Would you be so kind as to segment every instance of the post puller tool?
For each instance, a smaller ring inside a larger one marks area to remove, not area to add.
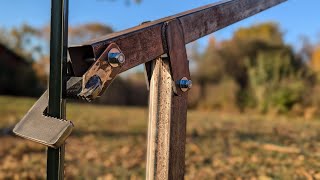
[[[192,87],[185,45],[202,37],[278,4],[287,0],[225,0],[154,21],[144,23],[139,26],[105,36],[78,46],[73,46],[68,48],[70,59],[68,63],[68,77],[67,86],[63,83],[65,79],[62,72],[66,70],[66,51],[62,51],[67,44],[66,39],[66,33],[51,33],[51,63],[49,95],[46,91],[14,129],[15,134],[50,147],[48,151],[48,163],[59,164],[49,158],[49,152],[54,152],[52,157],[57,157],[66,139],[70,134],[73,128],[71,121],[65,120],[63,104],[63,98],[80,98],[87,101],[91,101],[101,96],[117,75],[138,65],[145,64],[148,83],[150,87],[148,145],[146,179],[183,179],[184,173],[184,161],[186,126],[187,104],[187,91]],[[64,14],[56,9],[66,10],[67,0],[52,0],[52,12]],[[52,31],[56,32],[62,29],[66,30],[66,15],[62,17],[55,17],[53,13],[52,20],[56,19],[62,26],[56,26],[52,23],[52,28],[61,27]],[[60,172],[61,166],[62,159],[60,159]],[[59,151],[53,151],[55,147]],[[65,22],[63,27],[61,21]]]

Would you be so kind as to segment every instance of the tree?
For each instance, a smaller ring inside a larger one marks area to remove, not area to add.
[[[197,67],[196,76],[198,80],[203,87],[213,83],[223,86],[225,85],[224,81],[232,79],[237,83],[233,91],[237,96],[236,102],[241,110],[248,107],[256,108],[262,111],[268,111],[268,107],[273,107],[286,111],[299,101],[303,93],[302,88],[307,81],[308,75],[306,66],[302,59],[296,55],[292,48],[284,43],[283,34],[278,25],[273,23],[263,23],[246,28],[242,28],[236,31],[231,39],[220,42],[217,42],[213,39],[210,40],[208,47],[201,57],[197,62]],[[206,94],[203,90],[203,100],[209,101]],[[278,95],[270,97],[273,94]]]
[[[252,26],[248,28],[241,28],[236,31],[233,37],[233,41],[234,40],[242,42],[250,42],[254,41],[265,42],[269,44],[276,45],[280,45],[284,44],[283,41],[283,34],[277,24],[271,22],[267,22],[267,23],[260,24]]]
[[[109,34],[113,32],[113,30],[110,26],[103,24],[95,22],[91,23],[87,23],[78,25],[70,26],[69,27],[68,31],[69,39],[68,37],[69,43],[70,44],[80,44],[93,39]],[[50,26],[48,23],[48,25],[42,28],[42,37],[43,37],[47,40],[47,44],[49,44],[50,38]]]
[[[42,54],[43,49],[41,45],[37,42],[41,41],[41,31],[27,24],[23,24],[23,25],[13,28],[9,31],[4,29],[0,30],[1,34],[0,38],[0,42],[6,45],[7,47],[26,59],[30,62],[31,62],[37,57]]]
[[[29,74],[33,76],[36,74],[39,81],[43,88],[45,88],[47,84],[47,78],[49,71],[49,55],[50,27],[48,26],[39,29],[26,24],[21,25],[21,26],[13,28],[9,30],[4,29],[0,29],[0,42],[16,53],[21,56],[29,62],[32,66],[25,67],[26,72],[30,72]],[[87,24],[83,24],[78,26],[73,26],[69,28],[69,38],[71,43],[82,43],[91,39],[105,35],[113,31],[111,27],[102,24],[96,23],[91,23]],[[32,74],[31,71],[36,71]],[[35,87],[39,85],[33,85]],[[7,73],[12,74],[13,72]]]
[[[219,82],[221,79],[224,73],[224,63],[219,53],[218,45],[213,37],[211,37],[207,48],[203,54],[202,56],[196,57],[200,59],[196,59],[197,63],[196,75],[196,79],[202,84],[205,82]]]
[[[38,44],[33,42],[39,37],[39,32],[34,28],[26,24],[21,25],[23,26],[16,27],[10,30],[1,30],[0,42],[9,49],[19,56],[11,55],[12,53],[2,56],[3,59],[0,60],[0,73],[0,79],[2,86],[0,91],[4,94],[17,95],[32,96],[36,96],[40,94],[42,90],[39,84],[36,76],[34,71],[32,67],[33,66],[34,58],[42,52],[41,48]],[[20,64],[14,63],[19,59]]]

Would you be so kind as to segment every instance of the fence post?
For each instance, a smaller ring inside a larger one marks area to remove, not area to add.
[[[66,66],[67,57],[68,27],[68,0],[51,0],[51,21],[50,44],[50,67],[49,90],[48,115],[59,118],[64,119],[66,118],[65,111],[66,110],[65,99],[63,99],[63,94],[65,93],[66,83]],[[60,180],[64,179],[64,159],[65,149],[64,145],[57,149],[51,148],[49,147],[47,151],[47,180]]]
[[[184,179],[185,159],[185,149],[186,127],[187,103],[187,92],[179,96],[174,95],[173,90],[174,82],[173,82],[168,58],[160,58],[153,61],[151,65],[151,78],[150,85],[149,108],[148,142],[147,155],[147,160],[146,179],[151,180],[157,179],[158,180],[177,180]]]

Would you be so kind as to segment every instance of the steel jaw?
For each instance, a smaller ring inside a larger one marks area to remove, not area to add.
[[[118,46],[112,42],[101,56],[97,60],[82,77],[71,77],[67,82],[66,98],[81,98],[90,101],[100,96],[119,72],[123,63],[125,62],[125,58]],[[44,115],[48,105],[48,91],[46,91],[39,99],[22,119],[15,127],[13,131],[16,135],[53,148],[59,148],[71,133],[73,128],[72,122],[67,120],[51,117]]]
[[[15,134],[22,137],[39,143],[48,146],[55,148],[60,147],[71,133],[73,128],[73,125],[71,121],[59,119],[47,116],[44,115],[44,111],[47,109],[48,101],[48,91],[46,91],[38,100],[28,112],[16,126],[13,130]]]

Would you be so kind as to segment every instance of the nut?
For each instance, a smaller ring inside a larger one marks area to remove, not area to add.
[[[125,63],[125,58],[124,54],[119,51],[118,49],[114,48],[110,50],[108,54],[108,60],[109,64],[113,67],[117,67]]]

